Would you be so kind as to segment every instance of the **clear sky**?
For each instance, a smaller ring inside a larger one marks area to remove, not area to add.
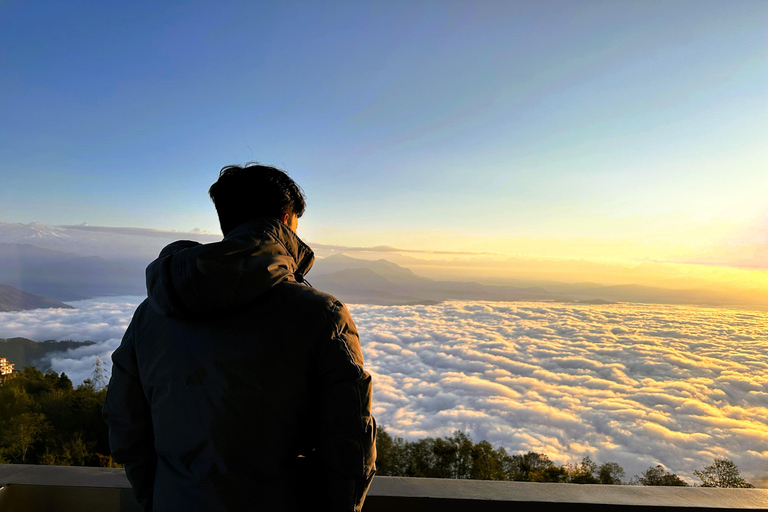
[[[681,248],[699,250],[713,244],[768,243],[768,3],[764,1],[564,1],[196,2],[0,1],[0,222],[33,222],[217,231],[215,213],[206,193],[222,165],[256,160],[283,168],[303,186],[310,200],[298,233],[308,241],[354,245],[386,244],[421,249],[493,251],[545,255],[563,246],[562,255],[598,254],[664,258]]]

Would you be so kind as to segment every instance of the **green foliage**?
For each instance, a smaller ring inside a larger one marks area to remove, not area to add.
[[[597,483],[618,484],[625,471],[615,462],[605,463],[599,466],[587,456],[577,465],[556,466],[546,455],[533,452],[509,455],[503,447],[496,448],[486,440],[474,443],[466,433],[457,431],[450,437],[434,438],[429,437],[415,441],[405,441],[399,437],[393,437],[380,427],[377,434],[377,475],[394,476],[494,480],[547,482]]]
[[[658,465],[654,467],[650,467],[639,477],[637,479],[640,484],[646,486],[688,486],[688,484],[675,474],[665,471],[664,466]]]
[[[14,378],[6,380],[0,387],[0,462],[38,464],[101,466],[112,462],[102,454],[109,454],[107,427],[102,420],[101,411],[106,395],[106,390],[96,391],[93,386],[83,385],[73,388],[71,380],[63,373],[59,375],[51,370],[44,373],[33,367],[26,367],[23,371],[16,373]]]
[[[470,473],[470,478],[478,480],[507,480],[504,470],[504,461],[508,456],[506,452],[503,448],[496,449],[487,441],[483,440],[475,444],[472,448],[472,463]]]
[[[614,485],[621,484],[621,480],[625,475],[625,471],[621,466],[614,462],[606,462],[599,466],[596,474],[600,484]]]
[[[21,414],[14,416],[8,422],[4,424],[0,434],[3,446],[3,452],[14,462],[25,464],[30,463],[31,451],[32,448],[50,428],[44,415],[40,413],[26,412]]]
[[[510,462],[507,469],[507,474],[510,480],[519,481],[528,481],[549,482],[554,476],[558,482],[560,478],[552,470],[555,466],[551,460],[546,455],[533,452],[528,452],[525,454],[518,454],[510,456]]]
[[[537,482],[560,483],[567,482],[569,476],[567,468],[562,466],[556,466],[552,465],[532,473],[529,481]]]
[[[16,338],[0,339],[0,355],[8,359],[9,362],[16,365],[16,369],[22,368],[33,365],[36,361],[49,359],[68,350],[86,346],[93,345],[94,341],[83,341],[81,342],[69,340],[58,341],[52,340],[48,340],[40,342],[18,337]]]
[[[455,431],[453,435],[445,441],[456,445],[456,455],[455,460],[452,464],[454,478],[468,478],[471,472],[473,443],[470,437],[462,431]]]
[[[695,470],[693,475],[702,480],[702,487],[739,488],[753,488],[754,486],[743,479],[740,475],[739,469],[731,460],[724,458],[719,459],[715,458],[712,464],[706,467],[701,471]]]
[[[580,484],[596,484],[601,482],[595,477],[598,469],[598,465],[587,456],[582,459],[577,465],[566,464],[568,476],[566,482]]]
[[[578,464],[556,465],[544,454],[529,451],[523,454],[508,454],[503,447],[495,448],[487,441],[473,442],[466,433],[457,430],[451,437],[421,439],[416,441],[405,441],[399,437],[394,438],[379,426],[377,437],[377,474],[387,476],[446,478],[469,478],[473,479],[588,484],[619,485],[625,476],[625,470],[616,462],[607,462],[600,464],[585,456]],[[726,487],[745,488],[754,487],[742,478],[736,465],[728,459],[715,459],[712,465],[693,473],[703,481],[702,487]],[[689,486],[686,482],[673,473],[666,471],[662,465],[648,468],[641,476],[635,476],[634,482],[647,486]]]
[[[434,454],[436,464],[435,473],[435,477],[440,478],[457,478],[461,471],[458,467],[458,458],[460,443],[454,442],[450,439],[439,438],[434,441],[432,449]],[[467,450],[467,455],[470,456],[471,450]]]

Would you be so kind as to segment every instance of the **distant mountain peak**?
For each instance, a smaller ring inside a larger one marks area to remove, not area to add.
[[[4,241],[9,241],[20,242],[26,240],[32,241],[42,239],[48,239],[52,238],[59,239],[68,238],[66,234],[59,230],[54,229],[39,222],[32,222],[27,224],[19,223],[0,223],[0,231],[3,235]]]
[[[405,282],[410,283],[432,281],[428,278],[420,276],[409,269],[384,259],[370,260],[351,257],[343,253],[339,253],[315,261],[315,275],[328,274],[336,273],[341,270],[352,269],[366,269],[392,282],[404,283]]]
[[[361,259],[351,257],[344,253],[337,253],[321,259],[324,261],[358,261]]]

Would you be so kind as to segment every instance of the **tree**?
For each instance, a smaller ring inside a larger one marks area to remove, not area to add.
[[[534,479],[537,475],[554,466],[551,460],[544,454],[529,451],[525,454],[517,454],[511,456],[511,461],[507,470],[508,479],[516,481],[549,481],[545,480]]]
[[[529,477],[529,481],[538,482],[561,483],[565,483],[568,477],[568,473],[565,467],[561,466],[552,465],[532,472]]]
[[[58,373],[51,369],[48,369],[45,373],[43,377],[43,381],[45,382],[46,386],[46,391],[49,391],[55,389],[59,381],[59,377]]]
[[[57,390],[66,392],[72,390],[73,386],[72,382],[64,372],[62,372],[58,379],[58,380],[55,386]]]
[[[78,385],[76,389],[78,390],[85,389],[91,391],[96,391],[95,385],[92,379],[84,379],[82,383]]]
[[[377,429],[376,441],[377,457],[376,463],[377,469],[377,474],[385,476],[400,476],[396,474],[397,456],[395,452],[395,441],[380,425]]]
[[[744,480],[741,476],[738,468],[733,461],[725,458],[715,458],[712,464],[704,468],[703,471],[695,470],[693,475],[702,480],[702,487],[739,488],[753,488],[754,486]]]
[[[55,381],[49,373],[49,377],[46,379],[46,375],[34,367],[26,366],[14,380],[16,385],[23,386],[24,389],[29,395],[34,396],[51,390]]]
[[[433,445],[433,451],[435,458],[435,469],[434,476],[437,478],[457,478],[458,474],[458,445],[450,438],[437,438]]]
[[[14,417],[25,412],[35,411],[35,402],[24,389],[23,385],[19,383],[20,379],[15,379],[17,382],[12,381],[8,384],[0,387],[0,429]]]
[[[24,464],[28,462],[28,455],[32,447],[42,436],[49,428],[44,415],[40,413],[23,413],[12,418],[4,427],[2,431],[2,440],[5,447],[5,453],[8,454],[13,461]]]
[[[473,444],[471,438],[464,432],[458,429],[448,440],[457,447],[455,478],[463,479],[467,479],[471,477],[472,465],[472,454]]]
[[[617,462],[607,462],[600,465],[597,470],[598,478],[600,484],[617,485],[622,483],[621,478],[625,477],[625,471]]]
[[[646,486],[688,486],[688,484],[675,474],[666,471],[662,465],[658,465],[654,467],[651,467],[642,474],[644,475],[637,477],[639,484]]]
[[[60,375],[51,370],[44,373],[30,366],[0,386],[0,462],[42,464],[75,465],[99,465],[98,453],[109,453],[108,430],[101,417],[106,390],[95,391],[92,386],[80,386],[73,390],[71,381],[64,373]]]
[[[406,451],[408,458],[408,466],[406,472],[406,476],[417,477],[434,477],[435,457],[433,449],[434,443],[434,439],[429,437],[413,442],[406,442]]]
[[[486,480],[505,480],[502,461],[507,454],[503,447],[497,450],[487,441],[483,440],[472,447],[472,468],[470,473],[471,479]]]
[[[569,464],[567,465],[568,473],[568,483],[585,484],[596,484],[600,481],[593,475],[597,472],[598,468],[597,464],[591,460],[589,456],[585,456],[579,463],[574,466]]]

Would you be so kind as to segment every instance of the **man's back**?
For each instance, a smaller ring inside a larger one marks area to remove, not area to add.
[[[171,244],[148,269],[148,298],[137,310],[120,348],[113,355],[114,368],[105,409],[114,459],[124,462],[139,499],[156,510],[231,510],[246,506],[261,510],[304,510],[310,502],[313,510],[355,510],[361,503],[373,475],[375,423],[370,413],[371,378],[364,370],[358,335],[346,308],[332,297],[295,281],[311,268],[312,252],[285,226],[274,219],[261,219],[239,227],[220,243],[201,246],[192,242]]]

